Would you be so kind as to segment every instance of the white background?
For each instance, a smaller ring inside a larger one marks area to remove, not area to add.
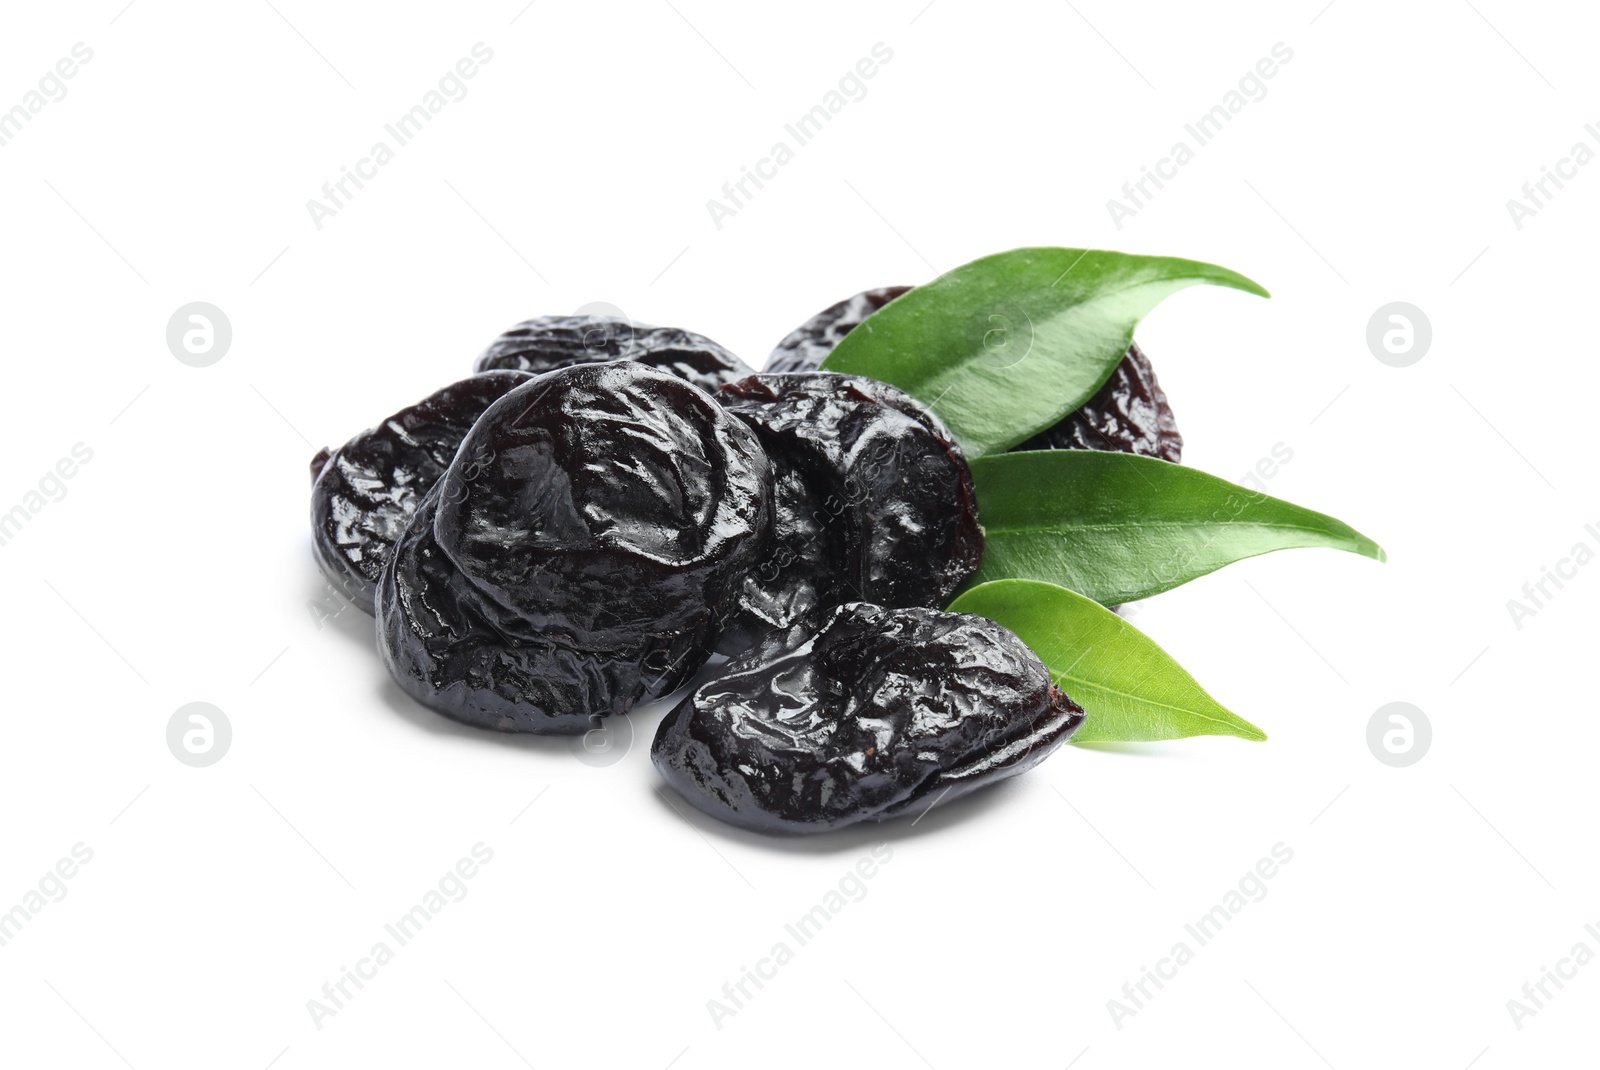
[[[692,0],[585,5],[568,0],[320,6],[297,0],[110,0],[9,10],[0,40],[0,106],[11,107],[80,40],[94,58],[0,153],[5,413],[0,512],[18,503],[80,441],[94,456],[0,553],[6,680],[0,911],[18,903],[79,842],[94,856],[0,953],[0,1062],[81,1067],[616,1066],[1150,1067],[1181,1062],[1282,1067],[1575,1065],[1591,1058],[1600,965],[1586,967],[1518,1030],[1505,1005],[1600,923],[1594,815],[1593,623],[1600,568],[1586,568],[1517,629],[1505,604],[1589,535],[1596,381],[1589,318],[1600,167],[1587,167],[1519,230],[1505,207],[1596,122],[1593,13],[1579,4],[1309,3],[819,2],[789,8]],[[351,608],[324,622],[306,522],[309,456],[467,372],[474,353],[516,319],[607,300],[641,320],[701,330],[758,363],[775,340],[820,307],[868,286],[917,281],[989,252],[1033,243],[1101,247],[1214,260],[1260,280],[1274,299],[1200,287],[1170,298],[1139,331],[1178,413],[1189,464],[1237,480],[1281,443],[1294,453],[1268,490],[1343,518],[1387,547],[1388,565],[1330,551],[1291,551],[1239,564],[1140,606],[1134,620],[1271,741],[1216,739],[1058,753],[1033,773],[919,821],[788,843],[734,833],[662,796],[646,750],[660,710],[636,713],[632,750],[606,767],[579,762],[565,740],[503,738],[456,726],[403,699],[376,658],[370,620]],[[495,57],[392,163],[319,231],[305,207],[480,40]],[[705,206],[880,41],[894,52],[867,88],[720,230]],[[1294,57],[1147,207],[1116,228],[1105,205],[1281,41]],[[494,860],[337,1015],[314,1024],[307,1006],[479,841]],[[1142,1010],[1117,1025],[1106,1008],[1280,841],[1294,860]],[[855,901],[718,1030],[706,1008],[879,842],[894,852]],[[235,339],[212,368],[180,365],[164,341],[173,310],[203,299],[227,312]],[[1400,299],[1427,312],[1434,343],[1412,368],[1381,365],[1364,340],[1372,311]],[[189,769],[167,751],[167,719],[191,700],[225,710],[234,742],[218,765]],[[1419,764],[1390,769],[1367,750],[1367,720],[1392,700],[1425,710],[1434,742]]]

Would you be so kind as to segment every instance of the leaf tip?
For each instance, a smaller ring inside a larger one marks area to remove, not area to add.
[[[1230,735],[1251,742],[1266,742],[1269,737],[1262,729],[1231,711],[1225,711],[1229,718],[1224,729],[1214,734],[1221,735]]]
[[[1357,553],[1381,564],[1388,562],[1388,555],[1380,544],[1368,537],[1357,532],[1352,532],[1355,536],[1355,544],[1351,549]]]
[[[1223,278],[1213,278],[1209,281],[1219,282],[1232,288],[1264,298],[1270,299],[1272,295],[1266,288],[1252,279],[1240,273],[1228,268],[1223,267],[1219,269],[1226,274]]]
[[[1386,563],[1389,559],[1387,553],[1380,544],[1371,538],[1341,522],[1335,521],[1347,534],[1350,541],[1343,548],[1380,563]]]

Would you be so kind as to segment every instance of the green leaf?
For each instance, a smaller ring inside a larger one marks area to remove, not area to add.
[[[821,365],[825,370],[869,376],[895,385],[933,408],[949,426],[970,459],[1003,451],[1052,425],[1092,396],[1123,358],[1141,317],[1171,293],[1197,283],[1212,283],[1268,297],[1260,285],[1226,268],[1191,260],[1065,248],[1025,248],[982,258],[957,268],[891,302],[844,337]]]
[[[1226,735],[1257,741],[1267,739],[1261,730],[1220,705],[1154,641],[1120,617],[1091,600],[1054,584],[1025,580],[1003,580],[977,586],[958,597],[948,610],[984,616],[1015,632],[1040,656],[1060,688],[1085,709],[1087,717],[1072,742],[1143,742],[1203,735]]]
[[[1045,450],[1000,454],[975,460],[971,464],[985,533],[985,557],[973,583],[1012,578],[1043,580],[1065,587],[1110,606],[1163,592],[1230,563],[1271,551],[1294,547],[1326,547],[1345,550],[1381,561],[1387,559],[1381,547],[1343,522],[1193,469],[1153,458],[1120,453],[1077,450]]]

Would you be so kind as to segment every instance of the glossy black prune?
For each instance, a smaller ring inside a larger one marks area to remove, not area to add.
[[[1106,382],[1091,399],[1055,425],[1016,446],[1014,450],[1063,449],[1084,449],[1125,452],[1180,463],[1183,443],[1171,406],[1145,353],[1134,342]]]
[[[400,686],[424,705],[469,724],[509,731],[575,733],[593,726],[594,718],[626,712],[644,693],[668,693],[705,661],[719,616],[758,554],[771,523],[771,469],[754,436],[703,392],[675,377],[630,360],[574,366],[535,377],[491,405],[464,439],[453,463],[399,541],[378,587],[380,649]]]
[[[718,675],[685,698],[661,723],[652,747],[652,761],[669,784],[699,809],[729,823],[764,832],[818,832],[918,811],[1031,768],[1072,735],[1084,721],[1083,709],[1053,685],[1049,670],[1015,634],[985,618],[921,608],[893,609],[853,602],[795,628],[770,632],[757,646],[729,660]]]
[[[318,449],[314,455],[309,465],[311,479],[313,486],[332,455],[332,450],[325,446]]]
[[[981,564],[983,541],[970,469],[945,425],[908,395],[892,386],[860,376],[813,372],[754,375],[721,389],[716,399],[755,432],[773,465],[775,518],[772,536],[757,566],[745,577],[717,648],[728,654],[746,648],[766,628],[790,626],[807,613],[857,600],[889,606],[941,606]]]
[[[835,304],[812,317],[779,342],[767,359],[764,371],[770,373],[804,372],[818,370],[823,360],[843,338],[869,316],[909,290],[910,286],[892,286],[862,292]]]
[[[594,727],[596,717],[625,713],[651,683],[663,684],[662,694],[676,686],[672,660],[705,641],[692,636],[647,649],[592,651],[549,639],[478,588],[440,549],[433,533],[440,493],[436,490],[422,504],[381,581],[378,598],[379,640],[385,661],[402,687],[421,703],[458,721],[503,731],[577,735]]]
[[[373,613],[374,593],[383,564],[422,499],[444,473],[467,431],[493,402],[530,377],[522,372],[501,371],[472,377],[442,389],[359,434],[336,450],[321,449],[311,462],[313,484],[311,507],[314,553],[323,572],[352,603],[367,613]]]
[[[479,372],[508,369],[539,373],[570,366],[629,358],[667,372],[710,392],[753,371],[728,349],[703,336],[683,329],[654,327],[610,315],[541,316],[522,322],[502,334],[477,358],[473,368]]]
[[[1061,449],[1087,449],[1125,452],[1180,462],[1183,442],[1170,404],[1157,379],[1149,359],[1136,344],[1132,344],[1110,377],[1091,399],[1049,428],[1017,446],[1014,450]],[[767,372],[794,372],[815,370],[842,338],[872,314],[911,287],[888,287],[859,293],[820,312],[783,339],[768,358]]]

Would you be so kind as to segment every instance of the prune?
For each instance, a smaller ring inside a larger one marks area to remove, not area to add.
[[[473,368],[479,372],[505,368],[538,373],[576,365],[623,359],[630,359],[666,371],[709,392],[753,372],[736,355],[707,337],[677,328],[653,327],[610,315],[540,316],[520,323],[499,336],[477,359]]]
[[[531,377],[524,373],[501,371],[460,381],[395,414],[331,452],[324,448],[311,461],[313,484],[311,507],[314,553],[323,572],[354,605],[368,613],[373,613],[374,593],[383,564],[425,494],[444,473],[465,434],[489,405]]]
[[[1136,344],[1132,344],[1112,375],[1091,399],[1049,428],[1017,446],[1015,450],[1060,449],[1088,449],[1125,452],[1179,462],[1183,443],[1169,402],[1157,379],[1149,359]],[[872,314],[911,287],[888,287],[859,293],[820,312],[783,339],[773,351],[765,367],[768,372],[794,372],[815,370],[842,338]]]
[[[689,695],[662,721],[652,746],[652,760],[669,784],[698,808],[728,823],[764,832],[819,832],[863,821],[880,821],[951,798],[1031,768],[1078,730],[1085,712],[1054,684],[1046,666],[1014,633],[984,618],[921,608],[894,609],[850,602],[818,620],[768,633],[757,646],[731,659],[717,676]]]
[[[332,452],[327,446],[318,449],[311,461],[309,466],[312,483],[316,482],[327,462],[331,458]]]
[[[1057,424],[1018,445],[1015,450],[1062,449],[1085,449],[1126,452],[1179,463],[1184,442],[1177,428],[1173,411],[1146,355],[1135,342],[1096,395]]]
[[[401,537],[379,582],[377,611],[381,652],[400,686],[424,705],[467,723],[511,732],[581,733],[600,716],[624,713],[644,694],[668,693],[705,661],[719,616],[756,557],[771,525],[771,471],[755,437],[703,392],[669,374],[627,360],[575,366],[533,377],[488,408],[463,441],[451,466]]]
[[[789,626],[809,612],[859,600],[890,606],[940,606],[981,565],[983,541],[970,469],[946,427],[930,412],[899,389],[865,377],[811,371],[803,374],[756,374],[722,389],[716,399],[755,432],[774,467],[775,521],[771,539],[757,566],[745,577],[717,648],[727,654],[743,649],[768,628]]]
[[[818,370],[822,362],[842,338],[869,316],[909,290],[909,286],[892,286],[862,292],[833,305],[812,317],[779,342],[767,359],[764,371],[771,373],[804,372]]]

